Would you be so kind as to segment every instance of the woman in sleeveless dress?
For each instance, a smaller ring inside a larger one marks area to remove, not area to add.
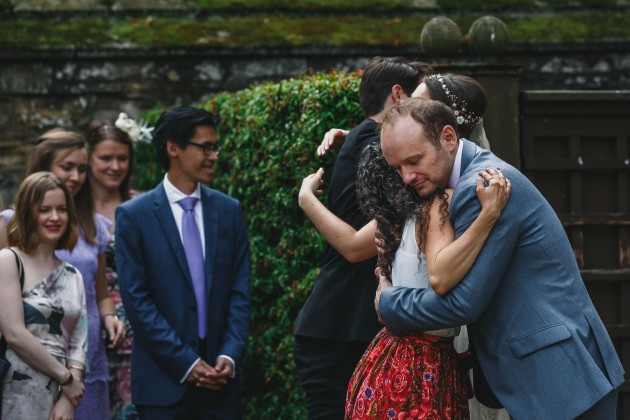
[[[75,267],[58,259],[55,255],[55,249],[72,249],[77,239],[76,218],[71,195],[62,181],[49,172],[38,172],[27,177],[20,186],[15,202],[16,215],[8,225],[8,242],[11,247],[0,250],[0,330],[7,343],[6,356],[11,365],[2,383],[2,420],[74,418],[74,406],[79,403],[84,389],[82,381],[86,361],[87,331],[85,298],[82,276]]]

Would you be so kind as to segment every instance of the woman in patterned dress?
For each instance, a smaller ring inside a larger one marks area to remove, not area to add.
[[[84,288],[81,273],[71,265],[58,259],[55,254],[55,249],[72,249],[77,240],[76,217],[71,195],[62,181],[50,172],[38,172],[27,177],[22,183],[17,194],[15,204],[16,215],[8,225],[8,242],[11,247],[0,250],[0,330],[8,345],[6,357],[12,365],[2,382],[2,419],[74,419],[74,408],[80,401],[84,388],[82,380],[86,358],[87,328]]]
[[[49,171],[58,176],[65,184],[72,195],[77,213],[79,236],[75,247],[70,250],[56,250],[57,257],[75,266],[82,274],[86,298],[88,333],[87,361],[85,382],[85,392],[80,404],[75,411],[75,418],[90,420],[110,420],[108,377],[108,367],[102,330],[105,329],[109,345],[119,346],[125,336],[125,324],[117,319],[114,304],[107,288],[105,250],[109,242],[108,222],[106,218],[94,212],[90,188],[86,182],[88,160],[86,142],[82,135],[58,127],[46,132],[37,139],[28,172]],[[0,215],[7,223],[13,216],[13,210],[4,210]]]
[[[122,305],[117,277],[114,250],[115,211],[118,206],[132,197],[130,182],[133,160],[133,144],[129,134],[107,121],[92,121],[84,132],[88,145],[88,180],[90,184],[95,212],[105,217],[110,223],[109,231],[112,237],[105,251],[106,257],[106,273],[109,291],[116,308],[116,316],[126,323],[127,333],[121,345],[115,349],[111,344],[108,348],[109,374],[109,394],[112,419],[136,419],[137,415],[135,408],[131,402],[130,361],[133,337]]]

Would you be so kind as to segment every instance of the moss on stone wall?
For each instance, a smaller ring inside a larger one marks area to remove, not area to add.
[[[316,9],[337,10],[357,10],[361,11],[372,9],[384,10],[430,8],[459,8],[463,6],[467,8],[522,8],[526,7],[540,9],[547,8],[570,7],[574,8],[586,6],[591,7],[613,7],[618,5],[618,0],[550,0],[546,1],[534,0],[415,0],[304,0],[297,1],[290,0],[196,0],[192,1],[200,8],[212,10],[239,10],[256,9],[263,10],[267,9],[308,10]]]
[[[107,20],[94,18],[78,18],[59,21],[32,19],[24,19],[0,21],[0,48],[97,47],[128,46],[153,47],[188,47],[203,46],[222,47],[311,46],[359,46],[392,45],[399,46],[418,45],[420,32],[423,26],[433,15],[395,17],[385,18],[350,15],[330,17],[305,17],[258,15],[254,17],[212,17],[205,19],[149,17],[133,19],[111,18]],[[585,14],[568,12],[545,15],[521,16],[494,14],[508,24],[511,43],[578,42],[616,39],[621,40],[630,40],[630,13],[613,12],[607,13]],[[472,22],[483,14],[479,13],[452,17],[465,34]]]

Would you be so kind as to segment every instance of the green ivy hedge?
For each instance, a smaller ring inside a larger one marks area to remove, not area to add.
[[[315,152],[325,132],[332,127],[352,127],[363,119],[358,100],[359,74],[336,72],[328,74],[306,74],[280,83],[267,83],[236,92],[222,92],[197,105],[217,113],[221,120],[217,134],[222,147],[219,163],[220,174],[213,182],[212,186],[240,200],[246,216],[252,257],[252,307],[249,346],[243,368],[243,377],[246,390],[246,416],[252,419],[306,419],[304,394],[299,385],[293,358],[293,335],[295,320],[316,279],[324,242],[297,204],[297,195],[302,178],[322,166],[331,174],[335,156],[319,159]],[[141,190],[152,188],[164,177],[149,144],[139,144],[137,148],[135,185]],[[162,109],[158,107],[146,114],[147,121],[154,122]]]

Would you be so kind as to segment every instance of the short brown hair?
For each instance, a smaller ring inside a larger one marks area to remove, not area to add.
[[[68,224],[65,232],[56,245],[56,249],[63,249],[72,250],[77,242],[78,234],[76,214],[72,197],[66,185],[53,173],[41,171],[31,174],[20,184],[15,201],[15,214],[7,226],[9,246],[16,246],[26,253],[32,252],[39,245],[39,238],[37,234],[37,213],[40,208],[46,192],[59,188],[64,192],[68,214]]]
[[[445,126],[451,126],[456,132],[457,122],[454,112],[446,105],[439,101],[421,98],[409,98],[398,102],[387,111],[383,119],[381,126],[381,131],[388,126],[393,126],[398,120],[401,117],[411,116],[415,121],[422,125],[427,136],[436,149],[441,149],[440,138],[440,134]]]

